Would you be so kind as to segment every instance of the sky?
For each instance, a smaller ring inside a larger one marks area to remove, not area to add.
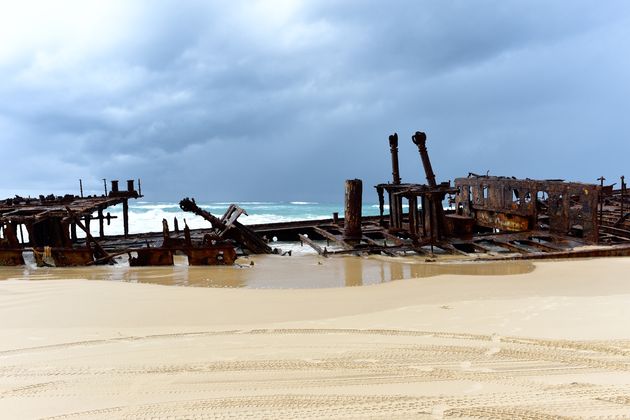
[[[427,146],[438,181],[454,180],[471,172],[541,179],[562,179],[593,183],[603,174],[611,184],[624,174],[630,177],[630,2],[624,0],[594,1],[504,0],[303,0],[207,0],[40,0],[0,1],[0,144],[2,152],[1,196],[78,193],[80,178],[87,193],[102,193],[102,179],[142,179],[142,191],[148,201],[171,201],[190,196],[206,201],[295,201],[343,202],[344,179],[363,179],[365,199],[374,201],[373,185],[392,180],[388,136],[396,131],[400,138],[400,163],[403,182],[425,182],[420,158],[410,136],[416,131],[427,132]]]

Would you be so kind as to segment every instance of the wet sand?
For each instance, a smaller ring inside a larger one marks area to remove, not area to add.
[[[342,259],[329,275],[335,279],[314,289],[256,289],[250,278],[229,288],[178,287],[141,283],[142,273],[128,281],[68,280],[0,272],[0,295],[0,412],[3,418],[218,418],[226,417],[282,418],[543,418],[609,416],[613,418],[630,418],[630,258],[535,263],[535,267],[513,265],[513,275],[500,266],[474,266],[478,274],[451,274],[457,266],[412,269],[416,264],[403,264],[402,271],[418,278],[391,281],[399,267],[383,266],[383,281],[379,281],[379,270]],[[287,266],[284,280],[306,278],[321,265]],[[346,271],[377,279],[362,287],[348,287]],[[265,260],[257,260],[247,273],[267,267]]]
[[[531,262],[479,262],[465,261],[451,262],[447,259],[427,264],[423,258],[409,258],[373,256],[365,257],[339,256],[326,258],[315,255],[285,257],[274,255],[256,255],[238,259],[234,266],[188,266],[186,256],[175,256],[175,266],[157,267],[129,267],[125,259],[115,265],[94,266],[87,269],[83,267],[56,268],[35,266],[34,261],[24,267],[0,267],[0,278],[30,280],[59,280],[63,279],[100,280],[156,284],[176,286],[283,289],[345,287],[369,285],[412,278],[422,278],[446,274],[491,275],[517,274],[530,272],[535,268]]]

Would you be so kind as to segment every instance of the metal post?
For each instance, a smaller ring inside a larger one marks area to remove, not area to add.
[[[418,235],[418,229],[417,224],[418,220],[417,215],[417,196],[413,195],[408,197],[409,209],[409,221],[408,219],[409,227],[409,231],[414,242],[417,241]]]
[[[345,180],[345,208],[344,231],[344,239],[351,241],[360,242],[362,236],[361,227],[362,185],[362,181],[359,179]]]
[[[83,180],[79,179],[80,187],[80,194],[81,198],[85,197],[83,195],[83,188],[82,181]]]
[[[99,234],[100,238],[103,238],[104,236],[104,222],[103,209],[101,208],[98,209],[99,229]]]
[[[77,234],[76,223],[72,222],[70,226],[71,239],[73,243],[76,243],[77,241]]]
[[[129,232],[128,208],[128,199],[123,200],[123,218],[124,232],[124,236],[127,237]]]
[[[600,227],[602,225],[603,217],[603,189],[605,179],[604,175],[597,179],[600,181],[600,185],[602,188],[600,191],[599,196],[600,211],[599,212],[599,223]]]
[[[620,210],[621,208],[621,213],[620,217],[623,218],[624,214],[624,209],[625,191],[626,187],[625,182],[625,178],[622,174],[621,179],[621,205]]]
[[[105,196],[109,195],[108,194],[107,187],[106,179],[105,178],[101,179],[103,180],[104,186]]]
[[[398,147],[398,137],[397,133],[393,133],[395,134],[389,136],[389,140],[391,155],[392,163],[392,167],[393,185],[400,185],[401,181],[399,170]]]

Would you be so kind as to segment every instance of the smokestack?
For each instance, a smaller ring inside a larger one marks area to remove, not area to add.
[[[426,176],[427,181],[429,186],[434,187],[437,185],[428,154],[426,146],[426,134],[423,132],[416,132],[412,137],[413,143],[417,145],[423,165]]]

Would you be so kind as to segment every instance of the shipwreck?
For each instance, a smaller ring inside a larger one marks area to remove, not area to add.
[[[392,176],[391,181],[374,186],[379,200],[379,216],[361,215],[363,187],[360,179],[346,180],[343,218],[334,212],[330,219],[243,226],[238,220],[246,211],[233,203],[220,218],[201,208],[190,198],[181,199],[180,208],[204,218],[210,226],[203,229],[180,228],[176,218],[172,230],[164,219],[161,231],[137,234],[129,234],[128,200],[142,197],[139,179],[137,191],[134,180],[127,180],[127,190],[119,190],[118,181],[111,181],[111,189],[98,196],[74,195],[27,198],[18,196],[0,201],[0,266],[24,265],[24,252],[31,252],[38,265],[69,266],[115,263],[121,255],[127,255],[130,266],[172,265],[174,254],[186,255],[189,265],[232,265],[239,255],[283,253],[272,246],[270,238],[282,241],[298,241],[309,246],[324,257],[342,254],[418,255],[430,260],[442,254],[471,260],[532,259],[619,256],[630,256],[630,202],[624,176],[619,184],[605,185],[603,177],[595,184],[549,180],[519,179],[513,177],[470,174],[451,181],[437,181],[427,149],[427,135],[418,131],[410,138],[417,149],[426,184],[403,183],[400,176],[397,133],[389,136]],[[105,211],[110,207],[123,204],[123,235],[105,235],[105,227],[116,217]],[[91,222],[99,223],[98,235],[92,235],[90,227]],[[85,237],[77,235],[79,228]]]

